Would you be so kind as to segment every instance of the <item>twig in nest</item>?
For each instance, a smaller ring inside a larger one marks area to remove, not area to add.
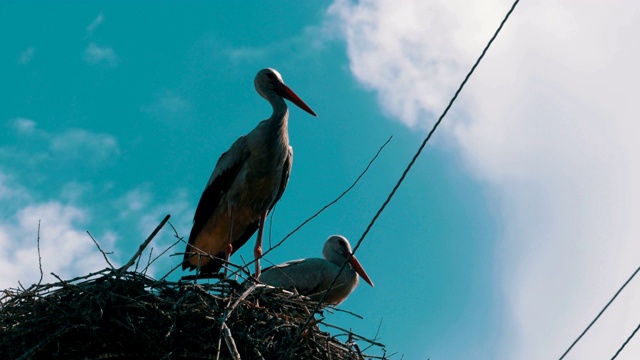
[[[360,315],[355,313],[348,310],[341,309],[336,307],[332,305],[333,306],[328,306],[324,308],[324,310],[331,311],[342,312],[351,315],[360,319],[365,319]]]
[[[234,359],[235,360],[240,360],[241,358],[236,346],[235,342],[233,338],[230,330],[226,323],[222,323],[222,331],[224,335],[225,342]]]
[[[97,247],[98,249],[102,254],[105,260],[109,266],[113,269],[114,269],[114,267],[109,260],[106,252],[104,251],[96,240],[88,230],[87,229],[87,233]],[[108,253],[111,254],[113,253]]]
[[[354,337],[366,342],[372,345],[374,345],[378,347],[384,348],[384,345],[380,343],[362,336],[355,334],[350,330],[347,330],[338,326],[333,325],[329,324],[323,322],[322,325],[339,330],[344,331],[345,335],[349,335],[350,337]]]
[[[178,244],[180,243],[180,240],[178,240],[164,250],[152,260],[148,263],[148,265],[141,271],[144,273],[146,272],[149,267],[163,255]]]
[[[144,274],[146,274],[146,272],[150,265],[152,260],[152,256],[154,248],[152,247],[149,252],[148,261],[147,259],[147,264],[143,270],[141,272]]]
[[[66,286],[67,284],[67,282],[63,280],[56,274],[52,272],[51,273],[52,277],[53,276],[57,279],[64,285]]]
[[[170,214],[168,214],[159,224],[145,241],[143,244],[141,244],[138,250],[132,258],[122,267],[117,272],[121,274],[127,271],[129,267],[133,265],[146,247],[157,234],[170,218]]]
[[[224,308],[224,314],[222,318],[222,321],[219,334],[218,335],[218,349],[216,355],[216,359],[219,359],[220,355],[221,347],[221,342],[229,313],[229,306],[232,300],[232,296],[228,296],[226,304]],[[227,346],[233,355],[233,351],[229,345],[227,341],[226,334],[224,334],[225,336],[225,343],[227,343]],[[235,346],[235,342],[234,344],[234,348]]]
[[[182,261],[175,266],[167,273],[161,278],[160,277],[159,281],[164,281],[169,275],[182,266]]]
[[[373,338],[374,341],[376,341],[380,338],[378,338],[382,324],[383,319],[381,318],[375,334]],[[363,351],[366,351],[373,346],[375,345],[371,343],[370,344],[370,345],[366,347]]]
[[[39,266],[40,278],[38,282],[38,285],[40,285],[43,279],[43,274],[41,257],[40,246],[40,230],[41,222],[40,218],[38,222],[37,237],[37,244],[38,258]]]

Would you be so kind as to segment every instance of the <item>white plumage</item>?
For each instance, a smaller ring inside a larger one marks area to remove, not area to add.
[[[368,283],[373,286],[372,282],[356,258],[352,255],[341,274],[339,270],[352,253],[351,247],[347,239],[339,235],[332,235],[325,243],[323,250],[324,259],[318,258],[311,258],[291,261],[265,269],[260,278],[262,283],[292,291],[296,290],[300,294],[308,296],[315,301],[320,301],[327,292],[322,303],[336,305],[342,302],[348,297],[358,284],[358,274]],[[329,288],[335,277],[339,276],[333,287]]]

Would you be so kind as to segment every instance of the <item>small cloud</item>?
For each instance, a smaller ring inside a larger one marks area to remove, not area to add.
[[[93,31],[104,22],[104,17],[102,13],[102,12],[98,14],[98,15],[87,27],[87,33],[88,35],[92,35]]]
[[[16,183],[12,176],[8,175],[0,170],[0,200],[5,201],[9,201],[13,204],[15,204],[20,200],[25,200],[29,199],[29,195],[27,191],[23,187]],[[9,214],[4,213],[0,213],[0,216],[5,216]]]
[[[257,47],[242,46],[242,47],[232,48],[226,49],[226,54],[231,61],[238,61],[242,60],[247,61],[257,61],[266,59],[269,56],[270,50],[268,47]]]
[[[6,184],[7,180],[7,176],[2,173],[0,173],[0,199],[4,199],[12,197],[12,192],[8,186]]]
[[[100,46],[92,42],[87,47],[84,52],[84,59],[88,64],[93,65],[105,65],[111,67],[115,67],[119,63],[119,59],[112,47],[106,46]]]
[[[121,217],[128,217],[134,214],[138,214],[142,211],[146,212],[146,209],[153,200],[151,193],[146,185],[144,185],[133,189],[127,193],[121,198],[116,200],[116,207],[120,209],[120,213]]]
[[[19,134],[28,135],[30,135],[34,133],[36,126],[36,122],[30,119],[24,118],[17,118],[10,122],[10,126],[14,128]]]
[[[51,136],[50,148],[53,152],[63,154],[71,158],[77,158],[89,156],[97,161],[103,161],[115,156],[119,155],[120,151],[118,143],[116,138],[108,134],[94,133],[79,129],[72,129],[63,133]]]
[[[96,133],[81,129],[74,128],[55,132],[49,132],[38,127],[35,121],[25,118],[18,118],[8,121],[5,125],[9,133],[17,135],[14,143],[0,144],[0,163],[7,161],[11,163],[19,163],[22,168],[28,168],[40,165],[44,162],[53,160],[57,162],[66,161],[80,161],[84,164],[95,166],[104,165],[120,154],[120,149],[118,141],[114,136],[104,133]],[[25,142],[25,136],[30,140]]]
[[[62,186],[60,193],[60,198],[64,199],[67,202],[77,203],[81,199],[87,194],[91,192],[93,188],[92,184],[75,182],[71,182]]]
[[[221,49],[218,44],[214,45],[214,50],[223,54],[233,63],[246,62],[263,62],[275,54],[294,51],[295,57],[299,59],[317,55],[317,51],[321,50],[325,47],[326,41],[329,37],[326,27],[312,26],[307,26],[299,34],[260,46],[223,46]]]
[[[25,65],[31,62],[32,59],[35,54],[35,48],[30,46],[27,49],[21,52],[17,60],[19,64]]]
[[[155,116],[167,116],[172,117],[191,110],[193,106],[189,101],[177,95],[170,91],[165,91],[161,96],[157,96],[155,102],[149,105],[142,106],[141,110],[146,113]]]

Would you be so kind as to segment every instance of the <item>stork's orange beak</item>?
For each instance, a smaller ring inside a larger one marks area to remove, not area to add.
[[[285,84],[281,83],[279,87],[276,88],[281,96],[286,99],[289,100],[297,106],[310,114],[317,117],[316,113],[302,100]]]
[[[355,256],[351,256],[351,257],[348,262],[353,268],[356,272],[358,274],[370,285],[374,288],[374,285],[369,277]]]

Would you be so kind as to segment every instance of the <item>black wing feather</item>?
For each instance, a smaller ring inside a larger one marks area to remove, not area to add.
[[[281,179],[281,183],[277,194],[275,199],[268,210],[271,211],[276,204],[282,196],[288,183],[292,166],[292,158],[293,154],[291,148],[289,148],[289,153],[283,165],[283,170]]]
[[[229,150],[221,155],[216,165],[214,173],[219,172],[217,176],[211,178],[202,194],[194,215],[193,225],[190,234],[189,239],[182,266],[183,270],[187,269],[191,270],[197,268],[188,262],[188,259],[193,256],[191,247],[200,232],[204,227],[209,218],[216,210],[219,205],[223,195],[228,191],[250,153],[245,145],[246,141],[243,135],[236,141]],[[255,229],[244,239],[246,232],[238,241],[244,244],[255,231]],[[212,269],[216,266],[221,267],[220,262],[210,262]],[[236,156],[236,159],[226,158],[232,155]],[[202,271],[210,266],[202,266]],[[223,164],[228,161],[232,164]],[[227,168],[219,169],[224,166]],[[240,247],[236,245],[236,249]]]

